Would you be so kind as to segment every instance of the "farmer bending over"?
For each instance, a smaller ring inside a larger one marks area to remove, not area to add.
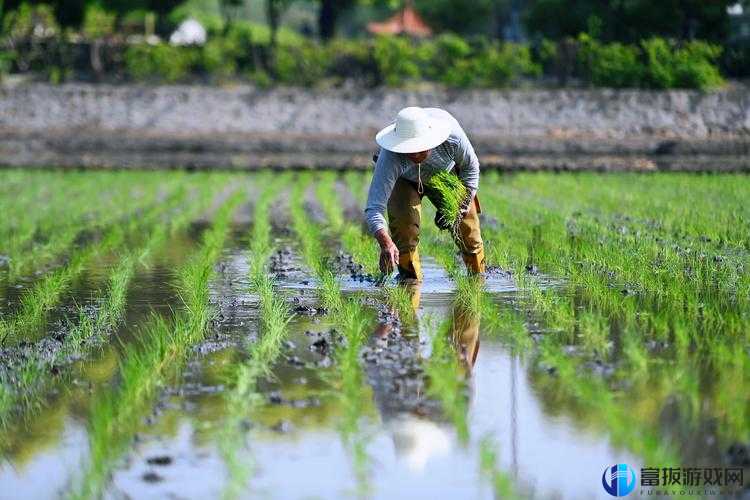
[[[478,215],[481,211],[476,195],[479,177],[479,162],[470,141],[456,119],[446,111],[438,108],[406,107],[398,113],[395,122],[378,132],[375,140],[381,148],[377,155],[374,174],[371,182],[365,211],[369,230],[381,246],[380,270],[388,274],[398,267],[400,278],[422,279],[418,248],[421,219],[421,198],[426,195],[437,209],[436,224],[442,229],[452,229],[454,239],[461,252],[469,274],[484,273],[484,255]],[[445,173],[455,174],[460,182],[454,182],[464,195],[455,212],[446,207],[445,183],[438,185],[433,179],[445,178]],[[442,213],[454,213],[454,222],[441,216]],[[388,212],[388,229],[383,215]]]

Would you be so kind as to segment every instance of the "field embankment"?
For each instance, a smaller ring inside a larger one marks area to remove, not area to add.
[[[267,90],[250,87],[63,85],[32,84],[0,88],[0,166],[71,167],[227,168],[252,169],[267,166],[279,167],[368,168],[374,145],[373,136],[400,108],[411,105],[446,107],[460,120],[472,139],[484,167],[508,170],[695,170],[750,171],[750,93],[740,88],[716,92],[579,90],[491,91],[405,90],[349,88],[325,90],[282,88]]]

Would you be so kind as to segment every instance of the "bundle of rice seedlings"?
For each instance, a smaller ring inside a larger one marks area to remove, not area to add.
[[[461,218],[460,214],[462,205],[463,207],[468,201],[469,191],[457,176],[453,173],[445,171],[441,171],[431,176],[429,180],[425,183],[425,189],[429,191],[429,196],[435,205],[436,209],[435,223],[438,228],[450,231],[454,237],[458,235],[458,229]]]

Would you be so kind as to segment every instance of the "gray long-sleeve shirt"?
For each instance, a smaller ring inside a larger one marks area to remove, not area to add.
[[[456,166],[459,170],[459,177],[467,188],[474,194],[478,190],[479,176],[479,162],[474,150],[466,134],[456,119],[448,112],[439,108],[424,108],[428,114],[451,123],[451,132],[447,140],[432,150],[426,160],[421,163],[421,181],[425,182],[437,171],[452,171]],[[369,232],[373,233],[386,227],[385,210],[396,180],[400,177],[418,183],[418,172],[417,165],[408,160],[406,154],[392,152],[381,148],[369,189],[365,211]]]

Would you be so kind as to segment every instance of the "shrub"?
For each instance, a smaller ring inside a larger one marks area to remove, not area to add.
[[[329,76],[342,80],[352,79],[368,85],[376,85],[380,80],[378,68],[374,58],[374,52],[372,44],[354,40],[335,39],[328,42],[325,48],[328,60],[327,71]]]
[[[115,28],[116,14],[113,12],[109,12],[94,3],[86,7],[82,30],[85,36],[90,39],[95,39],[107,37],[114,33]]]
[[[326,72],[329,61],[328,55],[322,46],[312,41],[300,44],[288,45],[280,45],[276,51],[274,70],[277,80],[284,84],[309,86],[318,82],[326,76]]]
[[[528,46],[519,44],[505,43],[497,47],[492,47],[486,52],[484,64],[487,69],[487,73],[484,77],[484,84],[488,86],[506,86],[513,80],[517,79],[522,76],[541,76],[541,66],[535,63],[532,59],[531,52]]]
[[[394,86],[400,86],[408,80],[414,80],[419,79],[421,75],[416,56],[415,51],[408,40],[400,37],[386,36],[379,36],[376,40],[374,48],[374,57],[380,74],[382,79],[387,85]]]
[[[617,43],[603,44],[582,33],[579,37],[580,48],[579,55],[579,61],[588,77],[589,81],[597,86],[621,88],[626,87],[637,87],[642,83],[644,67],[639,58],[640,54],[638,47]]]
[[[224,38],[214,37],[207,41],[201,50],[201,64],[204,71],[211,76],[222,79],[231,77],[237,73],[237,60],[241,52],[241,48],[237,46],[234,40],[228,37]]]
[[[246,77],[252,82],[256,85],[261,88],[269,88],[273,86],[273,81],[266,71],[260,69],[258,70],[250,71],[246,73]]]
[[[2,81],[3,77],[10,73],[12,68],[13,63],[15,56],[14,52],[0,50],[0,81]]]
[[[462,38],[456,35],[450,34],[442,34],[433,42],[428,42],[421,44],[419,51],[421,52],[420,59],[427,62],[426,66],[423,72],[428,78],[439,80],[446,82],[461,81],[463,79],[459,73],[453,71],[456,66],[464,66],[460,63],[464,61],[473,53],[471,46]]]
[[[55,35],[59,33],[60,29],[51,6],[44,4],[32,5],[27,2],[22,2],[16,10],[7,12],[3,18],[2,34],[12,40],[16,40],[34,38],[47,38]]]
[[[677,50],[675,54],[675,62],[676,72],[675,86],[682,88],[694,88],[703,90],[720,86],[725,82],[716,63],[722,55],[722,47],[699,41],[692,41]]]
[[[122,31],[126,33],[141,33],[152,34],[155,28],[156,16],[154,12],[143,9],[135,9],[124,14],[120,20],[120,26]]]
[[[508,43],[489,45],[472,57],[457,58],[444,73],[440,81],[450,86],[463,87],[477,86],[486,87],[503,87],[522,76],[537,76],[541,74],[541,67],[532,60],[530,49],[524,45]]]
[[[59,35],[60,29],[51,6],[43,4],[33,5],[27,2],[23,2],[14,10],[7,12],[2,20],[2,38],[4,38],[4,47],[13,53],[13,60],[17,69],[23,72],[37,70],[38,63],[46,61],[48,56],[44,46],[45,42]]]
[[[156,45],[137,45],[129,47],[124,55],[128,75],[136,80],[159,80],[171,83],[183,80],[189,75],[196,60],[196,49],[188,47],[174,47],[167,44],[160,44]]]
[[[673,56],[671,48],[665,39],[659,38],[652,38],[641,43],[646,57],[646,65],[644,78],[644,82],[648,87],[667,89],[673,87],[675,80],[675,72]]]
[[[661,38],[652,38],[641,43],[646,57],[645,84],[650,87],[663,89],[674,88],[687,88],[706,89],[718,86],[724,83],[716,63],[722,52],[721,48],[707,43],[698,41],[690,42],[681,47],[677,47]]]

